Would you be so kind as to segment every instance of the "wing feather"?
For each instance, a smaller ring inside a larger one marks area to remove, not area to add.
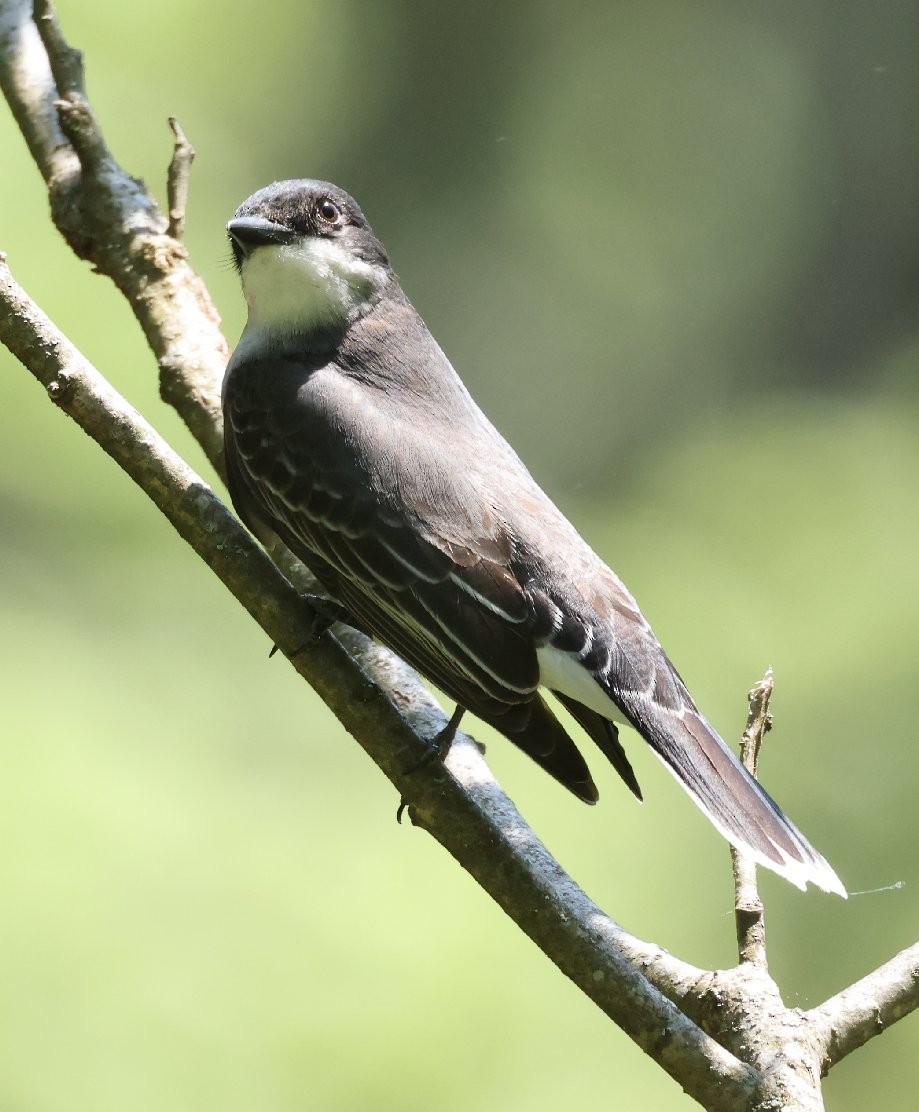
[[[580,753],[539,695],[541,652],[548,684],[638,797],[641,793],[611,718],[620,713],[640,732],[725,837],[801,887],[808,881],[845,894],[836,874],[740,763],[701,715],[627,589],[594,554],[531,479],[510,448],[491,429],[488,460],[482,460],[483,421],[444,359],[451,399],[428,394],[422,420],[412,422],[411,398],[358,381],[367,362],[357,353],[351,377],[332,362],[268,359],[231,366],[224,402],[229,486],[239,513],[261,539],[273,532],[306,564],[363,629],[370,631],[463,706],[494,726],[582,799],[592,803],[598,794]],[[491,476],[503,468],[507,473],[504,487]]]

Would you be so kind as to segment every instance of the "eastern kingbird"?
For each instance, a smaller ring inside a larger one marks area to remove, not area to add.
[[[642,797],[613,720],[627,721],[641,734],[726,839],[803,890],[808,882],[844,896],[846,891],[834,871],[751,776],[700,713],[627,588],[574,530],[476,404],[403,291],[383,247],[352,197],[335,185],[317,180],[290,180],[271,184],[244,201],[227,227],[248,310],[247,324],[228,366],[223,391],[227,477],[232,500],[242,519],[263,542],[278,537],[310,570],[353,625],[379,639],[457,702],[454,727],[464,707],[497,729],[582,800],[592,804],[599,796],[584,759],[539,693],[552,692],[602,751],[634,794]]]

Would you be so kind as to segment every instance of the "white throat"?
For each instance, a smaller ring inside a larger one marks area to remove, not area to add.
[[[246,333],[256,333],[267,342],[297,333],[309,332],[318,328],[342,326],[357,318],[372,301],[386,280],[387,272],[382,266],[354,257],[341,243],[334,240],[310,237],[293,244],[281,246],[265,245],[259,247],[243,260],[241,272],[242,285],[249,311]]]

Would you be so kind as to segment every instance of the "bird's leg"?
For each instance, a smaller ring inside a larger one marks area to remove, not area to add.
[[[464,707],[457,705],[447,724],[440,730],[430,742],[427,749],[418,762],[405,771],[405,775],[411,775],[435,759],[445,761],[465,711]]]
[[[418,762],[405,771],[405,776],[412,775],[435,759],[443,763],[448,755],[466,708],[457,704],[447,724],[437,733]],[[401,824],[402,815],[408,805],[408,800],[402,796],[397,812],[396,821]]]
[[[425,763],[435,755],[443,762],[448,755],[465,710],[463,706],[457,705],[447,724],[432,740],[428,756],[422,759],[422,763]]]
[[[306,618],[309,629],[306,639],[287,655],[293,656],[316,645],[322,636],[333,624],[340,622],[363,632],[345,607],[334,600],[322,595],[304,593],[299,596],[306,610]],[[269,652],[269,658],[273,657],[280,648],[276,643]]]

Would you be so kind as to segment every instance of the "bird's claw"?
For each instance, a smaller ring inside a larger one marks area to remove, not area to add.
[[[306,612],[306,622],[309,631],[305,639],[285,655],[292,657],[316,646],[327,630],[335,623],[353,624],[346,609],[335,601],[320,595],[307,593],[299,595]],[[269,653],[269,659],[273,657],[281,647],[275,643]]]
[[[442,764],[448,755],[464,712],[465,708],[457,705],[448,723],[433,737],[419,760],[405,771],[404,776],[411,776],[436,759]],[[402,816],[409,804],[408,800],[403,796],[400,800],[396,816],[396,821],[401,824]]]

